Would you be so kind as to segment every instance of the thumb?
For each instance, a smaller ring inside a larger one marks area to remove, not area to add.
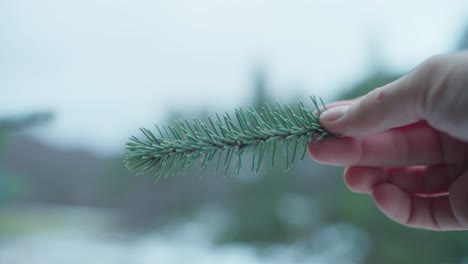
[[[425,85],[421,85],[415,80],[420,78],[416,70],[391,83],[376,89],[364,96],[348,105],[340,106],[329,109],[322,113],[320,120],[321,124],[328,130],[334,133],[346,136],[363,136],[378,133],[387,130],[391,128],[403,126],[414,123],[420,120],[423,107],[423,98]]]

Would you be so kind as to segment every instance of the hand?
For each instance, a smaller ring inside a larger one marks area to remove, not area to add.
[[[358,99],[333,103],[320,117],[321,124],[328,130],[346,137],[332,138],[325,144],[309,143],[309,153],[318,162],[346,167],[344,174],[346,184],[354,192],[372,195],[379,209],[391,219],[406,226],[434,230],[468,230],[468,52],[462,52],[433,57],[424,62],[407,75],[396,81],[377,89]]]

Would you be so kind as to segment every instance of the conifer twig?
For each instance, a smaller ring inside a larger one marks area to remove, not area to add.
[[[303,159],[307,149],[307,143],[313,139],[318,141],[335,135],[325,130],[321,125],[318,118],[322,112],[316,97],[312,96],[310,98],[319,116],[314,114],[313,110],[306,108],[302,102],[298,103],[296,112],[290,106],[277,104],[274,109],[267,104],[259,111],[252,108],[245,110],[239,108],[235,110],[235,120],[227,113],[222,116],[216,115],[216,119],[208,118],[207,124],[195,119],[191,122],[184,120],[176,120],[173,126],[155,126],[159,136],[144,128],[140,129],[144,136],[143,140],[132,136],[126,145],[125,162],[128,168],[139,173],[145,173],[154,168],[158,178],[164,175],[179,174],[199,161],[203,172],[211,160],[217,159],[217,168],[223,163],[226,174],[232,166],[232,160],[236,158],[237,162],[234,168],[234,173],[239,173],[241,166],[242,154],[248,151],[253,151],[252,164],[252,171],[257,172],[263,163],[269,158],[272,163],[278,152],[277,148],[282,144],[286,160],[286,168],[290,167],[296,158],[297,152],[301,149]],[[320,99],[321,106],[326,109],[322,100]]]

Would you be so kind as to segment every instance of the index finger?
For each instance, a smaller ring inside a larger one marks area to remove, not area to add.
[[[440,133],[431,127],[424,123],[419,123],[405,127],[391,130],[378,134],[364,137],[350,138],[352,137],[338,138],[331,138],[325,143],[310,141],[308,149],[310,154],[316,161],[327,164],[342,166],[365,166],[394,167],[437,164],[444,163],[444,164],[462,162],[468,158],[468,148],[467,143],[460,142],[445,135]]]

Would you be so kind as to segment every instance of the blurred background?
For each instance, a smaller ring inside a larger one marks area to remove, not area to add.
[[[252,105],[256,107],[265,102],[293,103],[312,94],[323,97],[326,102],[361,95],[402,75],[430,56],[468,48],[468,2],[463,0],[429,1],[379,1],[363,0],[351,1],[321,0],[313,1],[213,0],[183,1],[70,0],[14,1],[0,0],[0,263],[349,263],[468,263],[468,238],[464,232],[431,232],[406,228],[393,223],[379,212],[369,197],[352,194],[345,188],[341,178],[342,169],[317,164],[307,157],[286,173],[282,163],[255,175],[246,170],[234,177],[208,172],[201,178],[198,169],[189,170],[186,175],[169,177],[156,183],[152,174],[135,176],[122,163],[125,142],[130,135],[141,136],[138,127],[151,127],[156,123],[169,123],[175,118],[206,117],[209,113],[231,111],[236,107]]]

